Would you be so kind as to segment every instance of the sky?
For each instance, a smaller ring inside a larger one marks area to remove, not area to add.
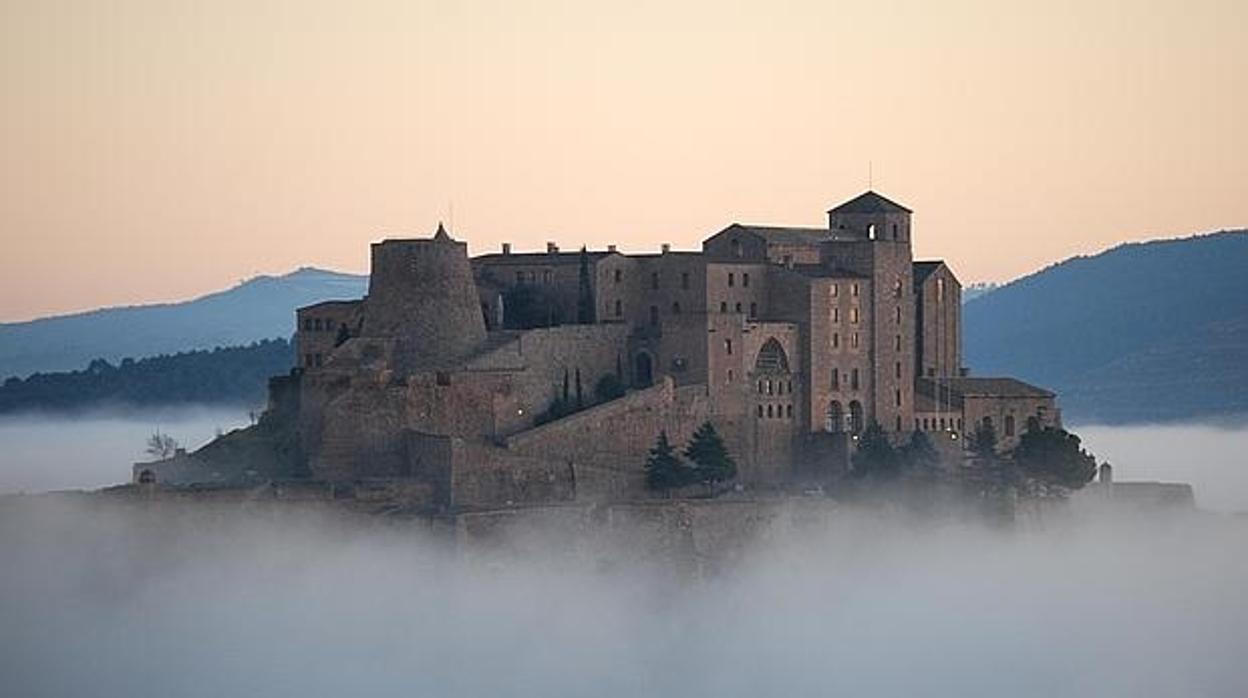
[[[110,305],[175,300],[217,290],[258,273],[283,273],[305,264],[363,273],[370,243],[385,237],[429,235],[441,219],[478,254],[509,240],[517,250],[560,245],[652,250],[665,242],[688,249],[733,222],[820,226],[825,210],[869,186],[915,210],[915,256],[947,259],[964,282],[1009,280],[1075,254],[1093,253],[1122,242],[1248,226],[1248,4],[1240,0],[1057,0],[1044,3],[964,0],[631,2],[319,2],[132,0],[0,0],[0,322]]]

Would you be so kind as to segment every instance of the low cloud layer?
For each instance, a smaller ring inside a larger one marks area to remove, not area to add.
[[[168,434],[189,449],[199,448],[213,438],[217,432],[244,426],[250,421],[245,410],[216,408],[173,408],[162,411],[100,411],[77,415],[26,414],[0,416],[0,494],[18,492],[38,492],[66,489],[90,489],[129,481],[131,463],[145,459],[144,450],[146,440],[156,429]]]
[[[1241,657],[1248,642],[1246,519],[1212,515],[1096,521],[1058,517],[1024,530],[1004,531],[949,521],[908,522],[876,512],[842,513],[818,526],[777,528],[715,574],[693,575],[680,559],[635,564],[636,552],[605,549],[574,553],[558,545],[454,550],[427,526],[272,510],[100,506],[99,502],[25,498],[0,503],[0,676],[8,694],[26,696],[640,695],[1103,696],[1243,696],[1248,690]]]

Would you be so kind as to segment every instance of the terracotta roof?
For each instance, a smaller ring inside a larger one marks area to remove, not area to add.
[[[874,214],[883,213],[912,213],[911,210],[873,191],[870,190],[856,197],[829,210],[828,213]]]

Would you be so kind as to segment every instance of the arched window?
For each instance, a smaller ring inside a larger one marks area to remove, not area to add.
[[[870,239],[876,239],[876,228],[875,224],[869,224],[867,227],[867,237]]]
[[[1013,415],[1006,415],[1004,421],[1004,426],[1005,436],[1010,437],[1015,436],[1015,419]]]
[[[778,341],[774,337],[767,340],[759,351],[755,366],[755,371],[766,372],[781,372],[786,373],[790,370],[786,353]]]
[[[838,433],[843,432],[845,427],[845,420],[844,411],[840,402],[835,400],[830,402],[826,413],[825,428],[827,432]]]
[[[849,404],[850,420],[850,429],[853,434],[861,434],[864,428],[864,416],[862,404],[859,401],[855,400]]]

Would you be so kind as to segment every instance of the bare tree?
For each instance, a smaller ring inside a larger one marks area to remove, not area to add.
[[[168,459],[176,453],[179,445],[177,441],[167,434],[161,433],[158,429],[147,439],[145,453],[157,460],[161,460]]]

